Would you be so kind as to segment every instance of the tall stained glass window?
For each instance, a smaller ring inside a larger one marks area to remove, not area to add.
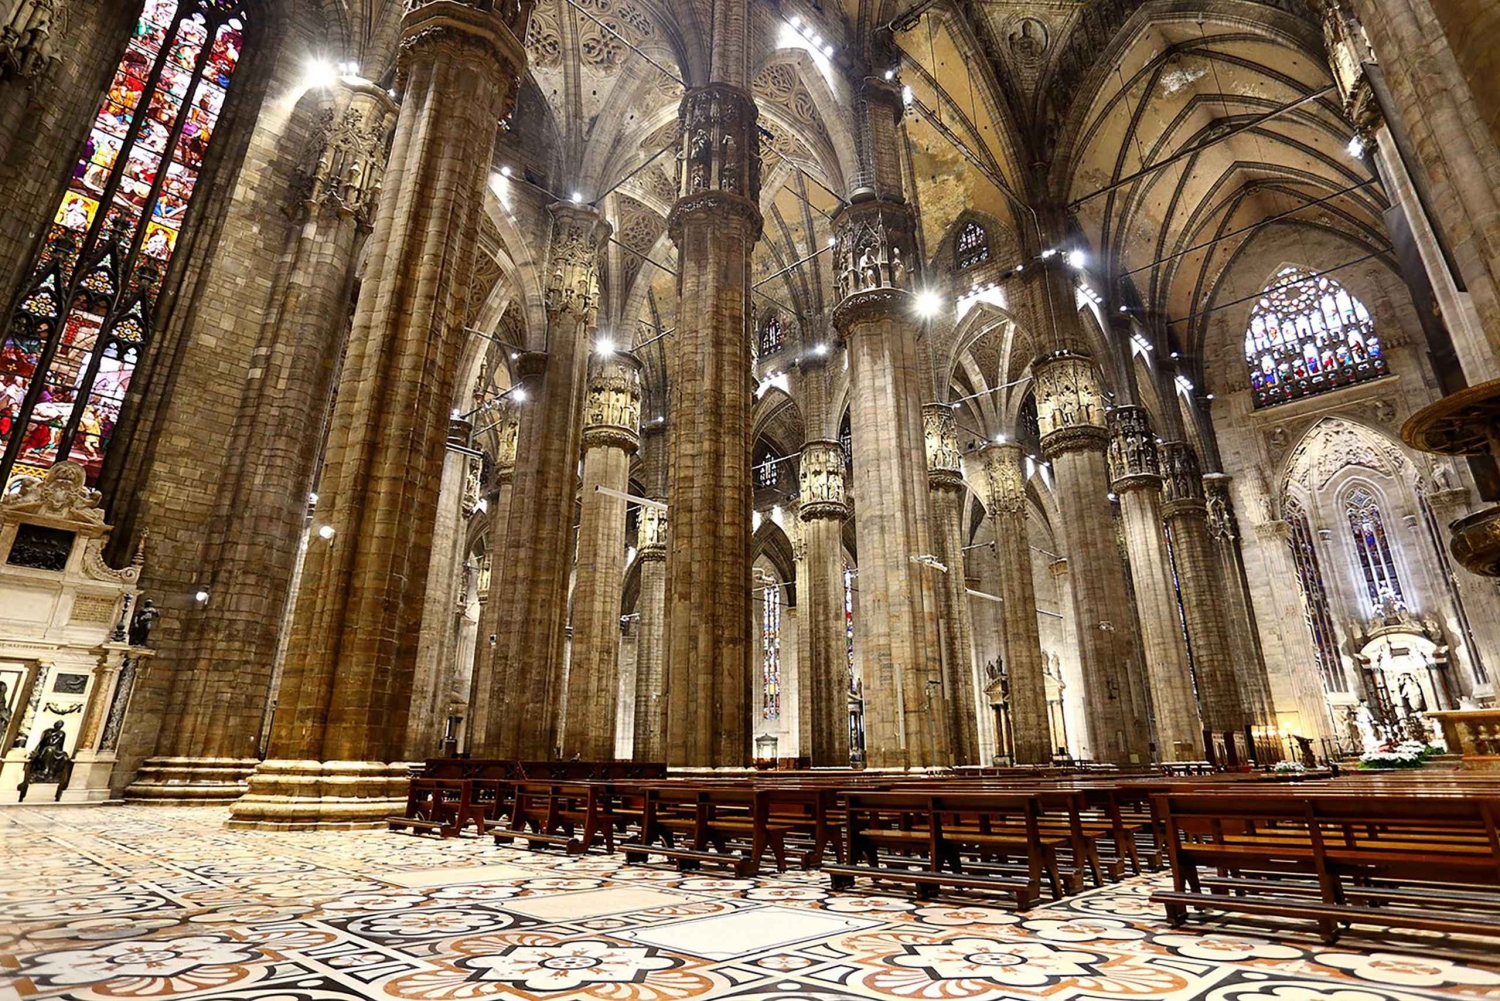
[[[778,720],[781,714],[781,630],[782,596],[780,583],[768,581],[763,592],[763,717],[768,720]]]
[[[1325,275],[1315,276],[1299,267],[1284,268],[1266,288],[1252,310],[1244,345],[1256,407],[1269,406],[1382,376],[1389,372],[1372,319],[1365,306],[1336,280]]]
[[[1325,690],[1329,692],[1349,692],[1348,681],[1339,652],[1332,614],[1319,559],[1314,544],[1314,537],[1306,513],[1295,499],[1287,501],[1283,517],[1290,527],[1288,541],[1297,571],[1298,581],[1303,600],[1305,617],[1314,641],[1314,647]]]
[[[854,570],[846,565],[843,577],[844,583],[844,613],[846,633],[846,647],[850,684],[852,690],[855,673],[855,646],[853,590]]]
[[[779,315],[771,313],[761,328],[758,357],[766,358],[781,351],[785,345],[785,333]]]
[[[96,478],[132,377],[149,339],[153,311],[241,53],[245,25],[244,0],[148,0],[94,122],[66,193],[58,206],[27,290],[0,343],[0,442],[4,449],[0,478],[39,474],[58,460],[72,458]]]
[[[990,256],[990,248],[987,233],[981,225],[972,221],[967,223],[960,229],[956,241],[956,257],[959,270],[966,269],[988,261]]]
[[[1357,554],[1364,577],[1372,611],[1381,609],[1389,598],[1401,607],[1405,607],[1404,595],[1384,526],[1382,514],[1375,496],[1364,487],[1356,487],[1347,495],[1345,510],[1355,542]]]

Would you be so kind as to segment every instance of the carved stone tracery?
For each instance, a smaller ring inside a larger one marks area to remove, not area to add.
[[[1101,383],[1092,359],[1088,355],[1064,350],[1041,357],[1033,364],[1034,388],[1042,449],[1052,455],[1082,449],[1104,449],[1108,439],[1107,423]]]
[[[370,226],[382,186],[387,154],[396,121],[396,106],[385,91],[374,85],[340,85],[328,129],[317,137],[320,144],[308,199],[310,204],[327,205],[357,217],[363,226]]]
[[[1159,489],[1162,475],[1160,456],[1148,413],[1144,408],[1133,406],[1121,406],[1109,411],[1108,420],[1111,436],[1107,455],[1112,489],[1121,493],[1134,489]]]
[[[545,292],[546,310],[553,315],[571,314],[591,323],[599,302],[600,250],[613,231],[594,209],[562,203],[551,205],[554,227],[549,277]]]
[[[762,163],[758,125],[759,113],[752,95],[728,84],[715,83],[688,91],[678,109],[682,130],[677,158],[678,201],[667,221],[675,242],[681,242],[681,228],[687,216],[726,212],[737,215],[752,225],[754,239],[758,239],[763,222],[758,205],[761,185]]]
[[[839,520],[846,519],[849,515],[845,477],[845,461],[842,447],[837,441],[815,440],[805,443],[799,463],[800,518],[805,521],[829,518]]]
[[[1205,500],[1203,476],[1200,463],[1193,447],[1185,442],[1168,442],[1161,445],[1162,465],[1162,496],[1169,515],[1173,505],[1182,506],[1187,505],[1202,506]]]
[[[642,392],[640,375],[641,364],[633,355],[613,353],[606,356],[595,355],[591,361],[584,413],[583,448],[608,447],[620,448],[632,454],[638,450]]]
[[[923,415],[929,485],[934,489],[962,490],[964,486],[961,451],[959,447],[957,423],[950,405],[938,403],[924,406]]]
[[[837,278],[840,303],[835,311],[834,322],[839,328],[872,305],[888,306],[908,297],[912,284],[912,263],[915,258],[914,225],[910,209],[905,203],[883,198],[869,197],[846,206],[835,219],[834,269]]]

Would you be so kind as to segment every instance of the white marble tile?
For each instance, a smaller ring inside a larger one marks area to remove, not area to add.
[[[503,906],[506,910],[547,921],[571,921],[679,904],[692,899],[684,895],[650,888],[627,886],[571,893],[528,897],[506,902]]]
[[[720,961],[811,940],[876,926],[884,922],[817,911],[768,906],[744,910],[733,913],[671,923],[623,933],[615,933],[618,937],[676,952],[686,953]]]
[[[492,865],[473,867],[433,868],[398,871],[383,871],[377,878],[408,888],[432,888],[445,886],[507,881],[535,877],[537,873],[520,867],[505,865]]]

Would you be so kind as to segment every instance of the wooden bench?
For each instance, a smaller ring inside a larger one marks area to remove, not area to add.
[[[990,792],[945,794],[897,791],[874,793],[847,793],[840,796],[846,813],[846,861],[825,867],[835,889],[850,889],[858,877],[915,884],[918,899],[931,899],[942,885],[1012,894],[1018,909],[1027,909],[1040,898],[1044,880],[1058,899],[1063,895],[1057,851],[1071,844],[1070,837],[1043,833],[1039,821],[1041,811],[1035,796],[1024,792]]]
[[[1495,823],[1500,814],[1500,796],[1318,791],[1300,792],[1237,790],[1233,793],[1165,793],[1154,798],[1167,829],[1167,845],[1175,888],[1152,895],[1176,925],[1187,919],[1189,908],[1314,920],[1325,941],[1333,942],[1345,925],[1360,923],[1500,936],[1500,840]]]
[[[728,867],[741,877],[758,874],[767,850],[774,856],[779,871],[786,870],[786,836],[796,825],[771,816],[772,791],[738,786],[652,784],[641,790],[641,820],[638,837],[619,846],[630,862],[646,862],[649,855],[661,855],[676,861],[680,870],[691,870],[706,864]]]

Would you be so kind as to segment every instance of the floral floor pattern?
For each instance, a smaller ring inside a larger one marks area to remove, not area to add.
[[[568,857],[524,851],[473,838],[443,842],[390,833],[298,834],[226,832],[214,808],[20,808],[0,812],[0,999],[219,999],[223,1001],[347,1001],[351,999],[665,1001],[707,998],[807,1001],[983,1001],[1407,1001],[1500,996],[1500,950],[1492,943],[1454,941],[1440,935],[1324,945],[1300,929],[1195,923],[1173,930],[1147,897],[1162,876],[1142,877],[1017,915],[997,901],[963,896],[920,903],[899,892],[830,892],[827,878],[815,872],[749,880],[624,864],[623,857]]]

